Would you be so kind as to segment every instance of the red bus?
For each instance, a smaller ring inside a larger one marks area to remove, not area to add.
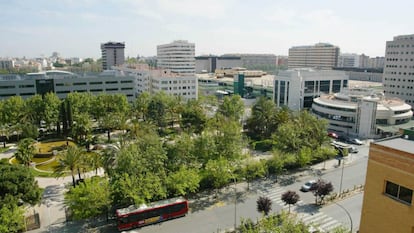
[[[188,213],[188,201],[182,197],[173,198],[140,205],[139,207],[132,205],[126,208],[116,210],[117,224],[118,230],[121,231],[143,226],[179,217],[184,216]]]

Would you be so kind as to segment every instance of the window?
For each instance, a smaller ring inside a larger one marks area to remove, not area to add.
[[[386,195],[391,197],[406,204],[411,204],[412,200],[412,196],[413,192],[412,190],[394,183],[390,182],[391,181],[386,181],[385,193]]]

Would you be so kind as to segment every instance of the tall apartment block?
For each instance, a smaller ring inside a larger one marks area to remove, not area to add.
[[[401,232],[410,233],[414,232],[414,210],[413,201],[414,179],[414,131],[410,130],[403,130],[403,138],[389,138],[381,141],[377,141],[370,144],[368,161],[361,218],[359,232],[362,233],[378,233]]]
[[[189,42],[185,40],[176,40],[171,43],[167,44],[159,45],[157,47],[157,67],[171,71],[172,73],[176,73],[182,75],[195,75],[195,44]]]
[[[124,54],[125,44],[124,42],[109,42],[101,44],[102,58],[102,62],[103,70],[107,70],[111,69],[112,66],[116,66],[124,64],[125,58]]]
[[[304,68],[306,67],[324,69],[331,69],[338,65],[338,57],[340,53],[339,47],[326,43],[320,43],[310,46],[296,46],[289,49],[288,64],[288,69],[299,68]]]
[[[386,47],[385,62],[383,76],[383,83],[384,91],[385,95],[392,97],[396,97],[400,98],[404,100],[414,108],[414,46],[414,34],[411,35],[405,35],[395,36],[393,40],[386,42]]]

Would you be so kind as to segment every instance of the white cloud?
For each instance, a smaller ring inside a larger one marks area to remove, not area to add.
[[[176,15],[194,17],[198,17],[212,19],[217,19],[225,17],[226,15],[231,9],[236,2],[235,0],[210,0],[206,1],[198,0],[157,0],[157,5],[160,9],[166,13],[171,13]]]

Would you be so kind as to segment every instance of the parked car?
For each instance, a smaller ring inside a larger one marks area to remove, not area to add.
[[[328,132],[328,137],[330,137],[334,139],[338,139],[338,135],[336,133],[332,132]]]
[[[349,141],[349,137],[348,137],[344,135],[339,135],[338,138],[339,141],[344,142],[348,142]]]
[[[304,192],[306,192],[310,191],[310,190],[312,187],[313,186],[317,183],[316,180],[310,180],[308,181],[302,185],[300,190]]]
[[[358,149],[354,146],[352,146],[349,148],[349,152],[352,153],[358,153]]]
[[[351,138],[350,140],[349,138],[349,143],[351,143],[357,145],[363,145],[364,143],[360,140],[356,138]]]

